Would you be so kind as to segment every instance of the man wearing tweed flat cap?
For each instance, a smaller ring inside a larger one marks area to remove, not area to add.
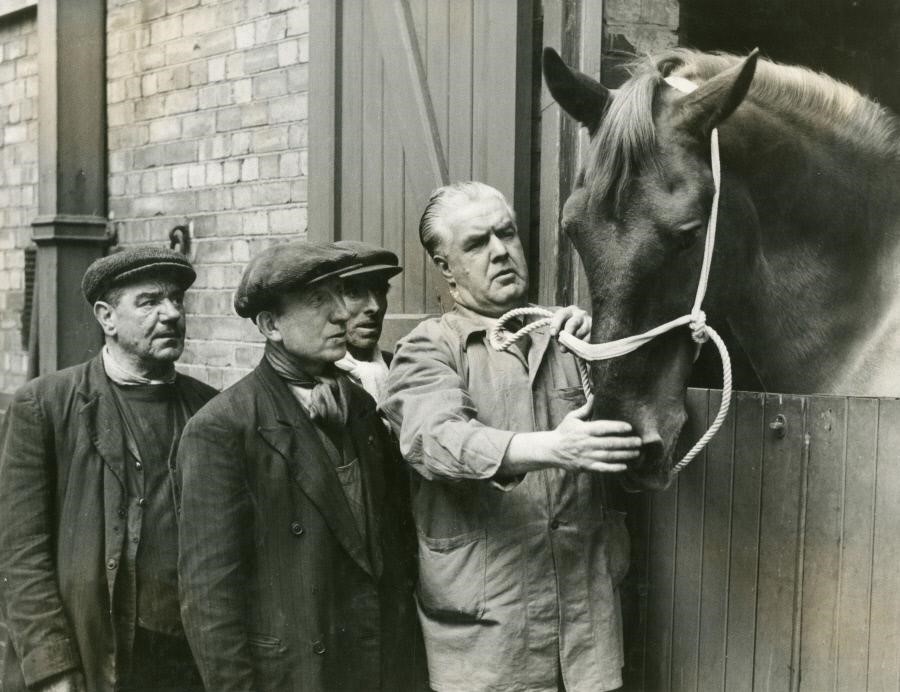
[[[190,263],[180,254],[159,248],[133,248],[96,260],[85,272],[81,289],[103,331],[105,344],[100,355],[86,363],[32,380],[17,393],[6,418],[7,429],[0,457],[0,576],[3,582],[6,622],[9,638],[2,690],[89,690],[202,689],[181,623],[177,590],[176,488],[172,474],[181,431],[187,419],[214,395],[215,389],[175,371],[174,365],[183,351],[185,332],[184,294],[196,277]]]
[[[352,266],[340,274],[344,280],[345,304],[350,314],[347,326],[347,354],[335,364],[344,371],[379,403],[385,392],[389,366],[392,356],[389,352],[380,350],[378,345],[387,308],[387,297],[390,286],[389,279],[402,271],[396,254],[378,246],[359,241],[344,240],[334,243],[335,247],[352,251],[359,266]]]
[[[234,296],[235,312],[254,321],[266,340],[264,356],[255,371],[216,397],[187,424],[177,463],[183,495],[180,541],[179,574],[186,631],[208,690],[227,691],[410,690],[424,670],[412,597],[413,535],[406,493],[408,478],[370,397],[334,367],[347,349],[347,319],[341,274],[361,265],[355,253],[332,245],[296,242],[268,247],[250,260]]]

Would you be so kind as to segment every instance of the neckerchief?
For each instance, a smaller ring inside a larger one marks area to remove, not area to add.
[[[281,345],[268,341],[265,348],[265,357],[276,373],[280,377],[290,386],[306,390],[298,399],[314,422],[319,422],[340,428],[346,425],[348,414],[347,402],[342,394],[338,379],[340,372],[332,366],[318,376],[312,376],[299,367],[294,359]]]
[[[371,361],[360,360],[351,355],[349,351],[343,358],[335,362],[336,367],[346,372],[361,385],[363,389],[369,393],[377,403],[381,402],[385,393],[388,374],[388,368],[377,345],[373,350]]]

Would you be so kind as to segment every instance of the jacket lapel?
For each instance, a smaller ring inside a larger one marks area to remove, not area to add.
[[[112,398],[113,394],[107,380],[100,355],[89,364],[88,375],[80,392],[81,397],[85,402],[80,412],[91,441],[106,466],[125,489],[124,453],[124,438],[120,421],[120,414]]]
[[[340,382],[349,407],[348,431],[354,445],[362,473],[366,511],[367,533],[369,552],[375,576],[380,577],[383,566],[380,538],[382,534],[382,510],[385,500],[385,478],[378,462],[383,462],[376,426],[383,425],[374,409],[365,406],[354,385],[345,379]]]
[[[344,492],[334,468],[314,426],[302,408],[296,401],[286,385],[275,373],[264,359],[257,371],[262,381],[263,390],[271,395],[272,411],[262,413],[258,431],[266,441],[284,460],[292,477],[316,506],[331,528],[338,541],[357,564],[369,574],[374,576],[365,545],[360,537]]]
[[[528,354],[529,365],[528,363],[529,382],[532,387],[550,343],[551,336],[549,327],[544,327],[536,330],[530,334],[531,344]]]

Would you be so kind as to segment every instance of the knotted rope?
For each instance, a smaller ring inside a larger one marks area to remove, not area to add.
[[[706,293],[715,238],[721,183],[721,167],[718,142],[718,131],[714,129],[711,135],[711,165],[714,183],[714,193],[707,231],[703,262],[693,305],[691,312],[643,333],[600,344],[591,344],[563,331],[558,336],[559,342],[578,357],[579,371],[586,396],[592,393],[586,362],[615,358],[632,352],[655,337],[682,326],[689,326],[694,340],[697,344],[697,356],[703,343],[710,339],[717,346],[723,367],[722,399],[718,413],[707,431],[677,464],[672,469],[673,475],[677,474],[693,460],[720,428],[728,414],[732,392],[732,374],[730,357],[724,342],[716,331],[706,323],[706,316],[701,307]],[[543,308],[525,307],[506,312],[491,329],[489,335],[490,342],[496,350],[506,350],[518,339],[551,323],[552,312]],[[499,334],[507,320],[526,315],[538,315],[543,318],[532,322],[516,332],[504,337]],[[684,80],[669,78],[673,87],[685,91]]]

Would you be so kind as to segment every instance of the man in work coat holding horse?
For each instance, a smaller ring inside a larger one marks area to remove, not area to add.
[[[408,472],[397,457],[372,399],[333,365],[345,354],[348,313],[343,301],[342,274],[361,267],[354,252],[329,245],[296,242],[270,247],[250,260],[233,301],[238,315],[252,319],[266,339],[264,358],[253,372],[213,400],[190,421],[183,436],[179,458],[183,497],[179,570],[186,631],[209,691],[312,692],[319,690],[410,690],[416,665],[417,628],[412,593],[414,542],[407,501]]]
[[[141,690],[174,687],[185,690],[203,689],[181,625],[177,586],[176,490],[172,476],[181,429],[187,419],[215,394],[215,389],[175,371],[174,364],[183,351],[185,332],[184,292],[196,278],[190,263],[179,253],[153,247],[130,249],[99,259],[88,268],[81,286],[106,337],[102,353],[85,363],[34,379],[18,392],[7,414],[7,430],[0,460],[0,586],[5,624],[9,635],[2,686],[4,692],[24,690],[83,691]]]
[[[552,334],[563,329],[584,338],[590,331],[589,317],[575,307],[557,312],[550,327],[539,329],[507,351],[495,350],[487,334],[503,313],[526,304],[528,270],[512,212],[501,192],[480,183],[458,183],[434,192],[419,224],[422,242],[448,283],[456,306],[440,318],[424,321],[399,343],[390,369],[387,396],[382,408],[398,435],[403,455],[415,471],[412,502],[419,539],[419,577],[417,599],[433,688],[440,691],[511,690],[605,690],[621,686],[622,642],[617,587],[628,567],[628,539],[622,516],[605,506],[604,475],[625,469],[623,462],[637,456],[640,443],[625,422],[587,421],[589,414],[574,356],[563,352]]]

